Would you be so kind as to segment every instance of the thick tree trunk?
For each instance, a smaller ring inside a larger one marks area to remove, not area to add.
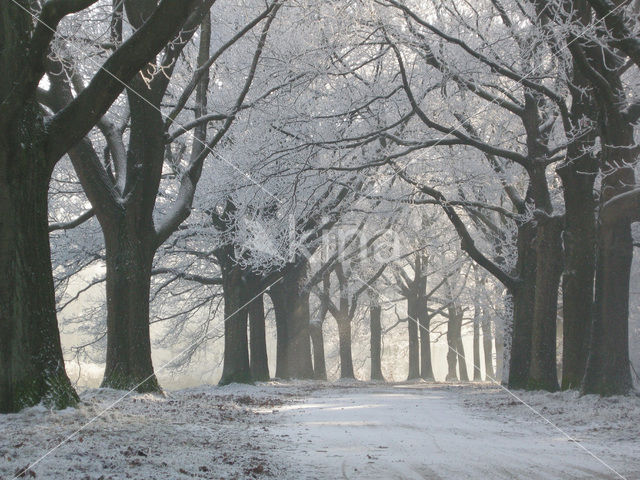
[[[355,378],[353,366],[352,351],[352,342],[351,321],[348,319],[341,319],[337,321],[338,328],[339,344],[340,366],[340,379],[353,379]]]
[[[314,379],[319,380],[327,380],[323,332],[322,327],[322,323],[313,321],[310,324],[310,333],[313,350],[313,361]]]
[[[595,205],[593,189],[597,167],[595,160],[591,156],[583,155],[558,168],[563,184],[565,207],[565,223],[563,235],[564,251],[564,271],[562,279],[563,305],[563,348],[562,371],[562,389],[579,388],[583,380],[586,366],[589,334],[592,317],[596,248]]]
[[[518,253],[517,270],[521,283],[513,294],[513,323],[510,354],[509,359],[509,373],[508,384],[510,388],[527,388],[529,377],[531,358],[533,315],[535,305],[536,255],[533,243],[536,234],[535,223],[531,221],[519,226],[518,231]]]
[[[407,379],[410,380],[420,378],[420,357],[418,331],[418,316],[417,299],[415,298],[415,294],[412,293],[407,299],[408,319],[407,318],[408,332],[408,374]]]
[[[269,372],[267,351],[266,344],[265,319],[263,295],[259,295],[250,303],[248,308],[250,340],[250,368],[251,378],[255,381],[267,381],[270,377]],[[255,295],[255,289],[251,289],[246,293],[250,300]]]
[[[372,306],[370,309],[370,345],[371,367],[371,380],[384,381],[384,377],[382,373],[381,364],[382,338],[381,315],[381,306]]]
[[[313,378],[313,370],[309,329],[310,318],[309,303],[309,293],[303,291],[306,274],[306,262],[299,265],[288,265],[283,272],[283,280],[276,283],[270,288],[270,294],[274,307],[276,317],[277,339],[277,358],[276,377],[283,378]]]
[[[250,297],[246,295],[247,287],[246,277],[241,267],[233,261],[232,247],[226,246],[219,249],[216,254],[222,270],[224,305],[224,336],[225,342],[223,372],[219,384],[223,385],[231,383],[250,383],[252,379],[250,367],[247,329],[248,311],[247,301]]]
[[[595,309],[591,334],[590,351],[583,386],[583,392],[605,395],[625,394],[633,387],[630,370],[628,340],[628,311],[630,268],[632,260],[632,240],[629,222],[619,222],[615,224],[601,223],[598,263],[596,274],[596,288]]]
[[[486,316],[483,311],[482,321],[481,319],[483,344],[485,371],[485,379],[489,381],[497,380],[493,364],[493,336],[491,330],[491,322],[487,315]]]
[[[617,110],[618,106],[605,104],[602,108],[606,114],[602,127],[602,158],[604,175],[602,181],[600,201],[600,229],[598,233],[598,248],[594,313],[590,342],[590,351],[583,386],[583,392],[605,395],[627,394],[633,387],[630,369],[628,334],[629,306],[629,287],[631,266],[633,258],[633,241],[631,233],[631,223],[640,219],[636,202],[617,204],[612,208],[607,207],[607,202],[617,196],[625,193],[636,186],[633,164],[636,159],[634,133],[633,128]],[[623,90],[618,76],[611,82],[619,93]]]
[[[49,407],[62,408],[75,404],[78,398],[66,375],[57,323],[47,224],[47,193],[50,172],[37,138],[24,134],[27,130],[20,121],[13,132],[0,132],[0,225],[0,413],[16,412],[22,408],[43,402]],[[38,124],[29,126],[32,131],[42,123],[36,111],[38,107],[33,105],[33,116],[27,120]]]
[[[556,348],[557,336],[556,328],[557,322],[557,302],[560,278],[562,271],[562,242],[561,237],[563,226],[563,217],[545,217],[539,216],[538,221],[535,244],[537,258],[535,303],[533,316],[532,337],[532,352],[528,389],[554,391],[558,389]]]
[[[106,259],[107,335],[107,345],[106,366],[102,386],[119,389],[135,389],[140,392],[156,391],[160,390],[152,365],[149,325],[149,297],[154,247],[138,223],[126,218],[118,222],[102,228],[105,233]]]
[[[557,170],[562,182],[565,207],[565,222],[563,234],[564,258],[564,270],[562,280],[563,304],[562,375],[561,389],[575,389],[581,386],[585,373],[588,351],[588,343],[593,311],[596,247],[596,230],[594,185],[598,169],[597,158],[591,153],[595,144],[597,131],[582,134],[568,145],[566,160]],[[596,111],[588,80],[582,75],[579,66],[574,63],[571,90],[572,99],[571,120],[576,127],[587,118],[593,118]]]

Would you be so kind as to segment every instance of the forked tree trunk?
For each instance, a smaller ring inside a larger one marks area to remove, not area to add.
[[[230,251],[234,247],[226,246],[219,249],[216,254],[221,267],[223,283],[224,307],[224,340],[225,338],[223,371],[219,384],[223,385],[231,383],[248,383],[252,381],[249,358],[247,327],[248,311],[246,304],[248,298],[246,294],[247,285],[241,267],[233,261],[233,255]]]
[[[352,341],[351,322],[349,318],[345,318],[337,320],[339,341],[340,371],[340,379],[353,379],[355,378],[353,366],[352,351]]]
[[[547,217],[539,216],[538,221],[535,244],[537,257],[535,302],[532,331],[532,355],[528,385],[528,389],[537,390],[556,391],[558,387],[556,346],[557,338],[557,303],[560,277],[562,273],[562,242],[561,237],[563,226],[563,217]]]
[[[518,253],[517,270],[521,283],[513,294],[513,323],[509,364],[509,373],[508,384],[510,388],[526,388],[528,384],[531,360],[531,346],[533,315],[535,304],[536,254],[533,242],[535,238],[535,222],[530,221],[519,226],[517,245]]]
[[[270,379],[267,352],[266,343],[265,320],[263,294],[259,294],[249,305],[248,315],[249,319],[250,345],[250,368],[251,378],[255,381],[266,381]],[[252,288],[247,293],[249,300],[255,296],[256,290]]]
[[[385,381],[382,373],[381,364],[382,339],[381,316],[381,306],[372,306],[370,309],[370,332],[371,336],[370,341],[371,369],[371,380]]]
[[[160,390],[152,365],[149,325],[149,311],[151,272],[153,260],[157,247],[157,239],[153,222],[153,207],[160,180],[164,156],[163,119],[159,109],[162,93],[148,87],[138,75],[131,82],[132,88],[144,95],[144,99],[128,90],[128,100],[131,116],[131,120],[127,158],[127,165],[139,165],[139,179],[131,186],[130,199],[122,208],[122,213],[106,212],[97,202],[94,206],[102,228],[106,250],[107,330],[107,347],[106,366],[102,386],[119,389],[133,389],[142,392]],[[90,193],[95,186],[75,159],[75,153],[71,157],[84,189]]]
[[[274,307],[276,319],[277,337],[277,355],[276,378],[313,378],[313,370],[309,329],[310,320],[309,301],[309,293],[304,291],[307,264],[289,265],[284,270],[282,280],[274,284],[270,289],[270,294]]]
[[[485,380],[492,381],[496,380],[500,382],[500,379],[496,377],[493,364],[493,336],[491,330],[491,322],[487,315],[483,313],[481,322],[482,330],[483,348],[485,368]]]
[[[62,408],[75,404],[78,398],[66,375],[57,323],[49,244],[47,192],[49,180],[49,172],[37,138],[24,136],[27,130],[18,122],[15,132],[0,132],[0,224],[0,413],[14,412],[42,401],[48,406]],[[42,123],[36,112],[38,107],[34,104],[33,117],[27,121]],[[20,148],[20,142],[28,149]]]
[[[135,389],[140,392],[159,391],[160,387],[155,376],[151,356],[151,349],[149,327],[149,297],[154,247],[150,243],[147,236],[132,219],[123,218],[118,223],[102,226],[105,233],[106,259],[107,335],[107,347],[106,364],[102,387],[121,389]]]
[[[313,350],[313,361],[314,379],[319,380],[327,380],[324,344],[324,340],[322,327],[322,323],[313,321],[310,324],[310,333]]]

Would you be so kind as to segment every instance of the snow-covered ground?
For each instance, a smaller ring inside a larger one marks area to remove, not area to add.
[[[519,479],[540,478],[557,479],[620,478],[606,464],[627,479],[640,479],[640,397],[618,398],[579,397],[574,393],[518,393],[524,401],[581,444],[576,444],[501,389],[485,385],[332,383],[298,382],[290,384],[272,382],[255,386],[199,387],[169,393],[166,397],[137,394],[127,397],[79,432],[74,438],[34,465],[35,461],[118,399],[123,392],[101,389],[85,390],[79,408],[54,413],[35,406],[18,414],[0,416],[0,478],[7,479],[31,463],[27,478],[62,479],[178,478],[379,479]]]

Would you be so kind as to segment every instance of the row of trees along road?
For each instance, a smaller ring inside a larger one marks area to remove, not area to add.
[[[510,387],[551,390],[574,387],[586,393],[619,394],[632,389],[629,349],[630,280],[634,245],[632,224],[638,220],[640,192],[635,183],[639,69],[638,2],[484,0],[472,6],[446,1],[276,2],[252,6],[211,1],[12,0],[2,4],[0,146],[0,326],[0,411],[8,412],[41,402],[63,409],[78,399],[66,374],[56,315],[104,284],[104,297],[74,323],[91,337],[88,348],[106,362],[103,386],[153,392],[160,389],[153,367],[150,324],[164,324],[163,343],[190,346],[176,364],[194,361],[211,340],[224,339],[222,383],[269,379],[267,320],[274,315],[277,341],[276,377],[326,379],[325,338],[329,315],[336,323],[341,377],[354,378],[353,325],[368,318],[372,378],[381,379],[385,324],[407,325],[408,378],[433,379],[431,344],[446,322],[450,379],[468,376],[461,331],[469,319],[483,328],[486,373],[495,370]],[[561,367],[558,371],[558,304],[562,304]],[[474,366],[479,364],[480,328],[474,328]]]

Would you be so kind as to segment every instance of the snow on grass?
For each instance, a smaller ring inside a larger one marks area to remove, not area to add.
[[[148,394],[133,394],[125,398],[59,448],[30,469],[38,479],[121,479],[212,478],[216,479],[278,477],[278,469],[270,463],[264,429],[271,419],[265,413],[293,399],[294,394],[290,389],[273,386],[230,385],[225,387],[201,387],[168,393],[164,396]],[[0,416],[0,478],[9,479],[43,455],[122,397],[125,392],[108,389],[90,389],[82,393],[79,408],[52,412],[40,406],[26,409],[19,413]],[[32,478],[29,471],[25,478]]]
[[[595,395],[581,395],[576,391],[565,391],[552,393],[541,391],[513,391],[517,396],[534,409],[577,441],[618,442],[622,445],[628,442],[633,442],[636,456],[640,455],[640,395],[633,393],[627,396],[602,397]],[[469,386],[460,388],[461,398],[466,406],[477,413],[511,422],[526,422],[530,418],[536,418],[535,414],[522,403],[497,386],[484,385],[471,388]]]

